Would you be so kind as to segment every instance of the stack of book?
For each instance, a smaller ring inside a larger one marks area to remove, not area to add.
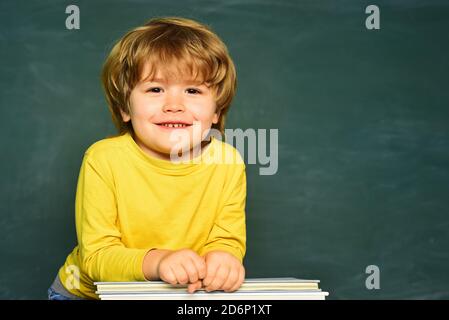
[[[187,292],[187,285],[173,285],[160,281],[130,282],[95,282],[97,289],[96,294],[103,300],[324,300],[328,293],[323,291],[319,288],[319,280],[305,280],[294,278],[254,278],[252,279],[246,279],[238,291],[231,292],[217,291],[207,292],[201,289],[192,294]]]

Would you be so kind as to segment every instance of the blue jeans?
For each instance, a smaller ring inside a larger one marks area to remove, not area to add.
[[[49,300],[86,300],[86,299],[76,296],[67,291],[62,284],[59,278],[59,276],[56,276],[55,280],[47,291]]]
[[[68,297],[56,292],[53,288],[50,287],[47,292],[48,294],[48,299],[51,300],[73,300],[72,298]]]

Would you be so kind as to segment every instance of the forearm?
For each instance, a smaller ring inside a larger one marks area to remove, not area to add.
[[[170,250],[160,249],[153,249],[148,252],[144,258],[143,263],[142,269],[145,277],[148,280],[159,280],[160,278],[159,274],[158,269],[160,262],[164,257],[174,251]]]
[[[144,276],[142,272],[142,266],[143,260],[148,250],[143,249],[127,248],[122,245],[114,245],[101,247],[90,245],[80,245],[79,253],[80,261],[80,267],[87,276],[94,281],[140,281],[144,280]]]

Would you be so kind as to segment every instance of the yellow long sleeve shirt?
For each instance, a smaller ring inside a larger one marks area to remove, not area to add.
[[[246,199],[246,180],[245,165],[238,151],[230,145],[214,138],[205,148],[201,155],[185,163],[175,163],[149,156],[136,143],[130,134],[100,140],[89,147],[85,153],[79,174],[75,205],[76,227],[78,243],[58,272],[61,281],[68,291],[81,297],[96,298],[94,281],[145,281],[142,269],[143,259],[147,252],[153,248],[174,250],[188,248],[202,255],[212,250],[225,250],[242,261],[246,251],[245,205]]]

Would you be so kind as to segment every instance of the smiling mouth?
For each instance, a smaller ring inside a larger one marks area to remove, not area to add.
[[[178,123],[180,124],[172,123],[160,123],[162,124],[157,124],[158,126],[168,128],[185,128],[191,126],[190,124],[186,124]]]

